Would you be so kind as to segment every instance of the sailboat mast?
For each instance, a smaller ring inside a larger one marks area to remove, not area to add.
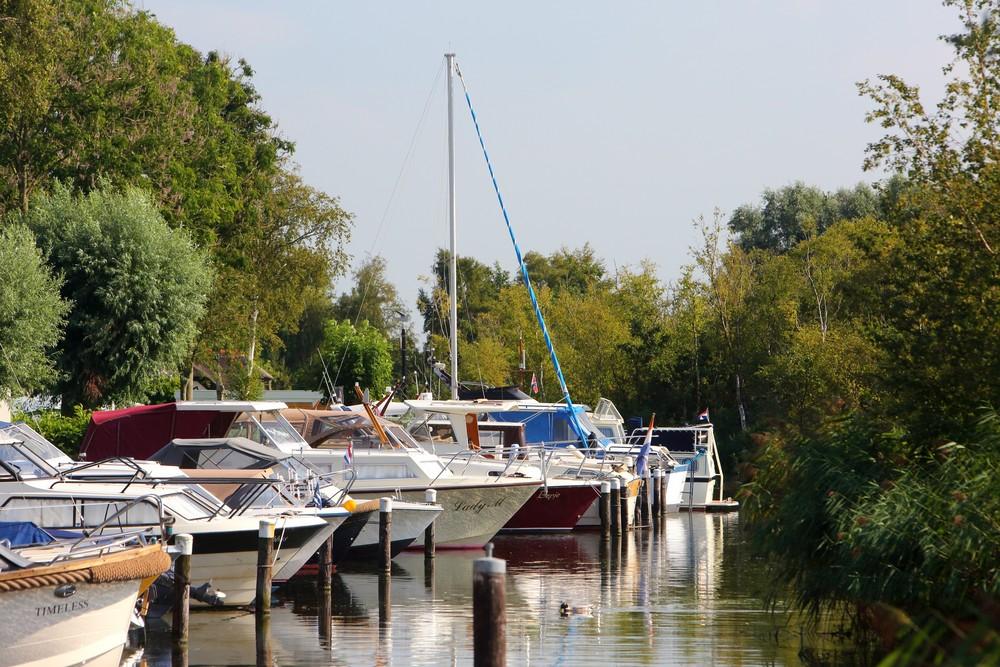
[[[457,248],[454,152],[453,111],[453,95],[454,53],[448,53],[444,55],[447,63],[448,131],[448,147],[449,189],[448,206],[450,238],[449,299],[451,381],[450,379],[451,399],[458,399],[458,351],[457,308]]]

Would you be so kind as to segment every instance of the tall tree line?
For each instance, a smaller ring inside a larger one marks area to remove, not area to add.
[[[89,336],[60,335],[47,349],[61,360],[91,356],[93,362],[86,372],[59,361],[56,388],[67,400],[91,407],[117,400],[142,398],[152,375],[186,373],[194,363],[235,366],[249,378],[259,362],[280,370],[281,334],[296,331],[307,303],[326,297],[332,280],[345,265],[344,244],[349,236],[351,217],[334,197],[304,184],[293,164],[294,145],[280,135],[254,87],[249,63],[213,52],[204,54],[178,40],[170,28],[123,0],[5,0],[0,3],[0,217],[8,226],[27,225],[40,234],[42,210],[48,205],[50,225],[65,224],[89,205],[98,236],[128,227],[124,219],[161,219],[174,237],[193,246],[197,267],[179,260],[170,267],[179,276],[190,274],[193,308],[170,310],[170,299],[160,298],[164,318],[185,320],[184,334],[167,341],[168,355],[149,354],[169,332],[150,328],[117,354],[109,354]],[[122,388],[105,380],[130,368],[129,354],[143,360],[144,369]],[[114,207],[122,221],[90,204],[92,196],[130,200],[133,207]],[[106,332],[135,321],[125,310],[107,313]],[[82,308],[68,274],[60,289],[67,308]],[[61,269],[58,247],[41,243],[50,269]],[[124,300],[143,283],[138,279],[131,286],[120,285],[116,299]],[[144,286],[162,298],[162,276]],[[123,253],[142,241],[122,235]],[[3,377],[7,393],[20,391],[11,378]],[[30,365],[20,369],[18,376],[33,376]],[[107,280],[107,275],[96,272],[88,280]],[[17,385],[28,388],[33,383],[22,377]],[[132,271],[149,268],[140,261]],[[50,341],[48,333],[35,339]]]

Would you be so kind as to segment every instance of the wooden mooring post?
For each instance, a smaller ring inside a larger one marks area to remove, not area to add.
[[[435,534],[434,529],[435,521],[433,521],[425,528],[424,537],[424,553],[425,559],[433,559],[435,556]],[[425,492],[425,502],[432,504],[436,504],[436,490],[428,488]]]
[[[174,592],[172,626],[172,637],[174,646],[180,649],[186,649],[188,643],[189,631],[191,559],[193,549],[193,536],[188,534],[179,534],[174,537],[174,542],[178,555],[174,563]]]
[[[269,616],[271,604],[271,591],[273,572],[275,523],[273,519],[262,519],[259,524],[255,611],[256,618],[260,619]]]
[[[391,550],[391,531],[392,509],[392,498],[384,497],[379,499],[379,537],[378,550],[379,566],[380,572],[388,574],[391,570],[392,557]]]
[[[621,481],[620,482],[620,494],[619,498],[620,518],[620,522],[619,527],[623,536],[628,533],[630,526],[630,519],[628,507],[628,485]]]
[[[657,468],[652,471],[652,518],[654,522],[658,521],[662,511],[661,484],[661,480],[663,472],[662,468]]]
[[[331,587],[331,580],[333,568],[332,560],[333,542],[332,534],[321,546],[318,553],[318,583],[321,590],[329,590]]]
[[[621,500],[620,485],[620,480],[617,478],[611,478],[610,483],[611,488],[610,497],[611,531],[613,537],[620,537],[621,531],[620,523],[621,519],[620,504]]]
[[[647,467],[644,473],[644,477],[641,484],[641,489],[640,498],[641,502],[640,509],[641,522],[644,528],[650,526],[651,522],[651,497],[652,478],[650,469]]]
[[[502,667],[506,665],[506,638],[505,583],[506,561],[492,557],[493,546],[491,542],[485,547],[486,557],[473,561],[473,613],[474,667]]]
[[[667,486],[668,474],[666,470],[661,469],[658,484],[660,503],[660,523],[662,526],[666,519],[668,506],[667,499]]]
[[[602,540],[609,540],[611,535],[611,483],[607,481],[600,482],[599,513],[600,519]]]

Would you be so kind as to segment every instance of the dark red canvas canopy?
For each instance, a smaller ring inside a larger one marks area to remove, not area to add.
[[[81,448],[81,459],[95,461],[114,456],[127,456],[144,460],[175,438],[211,438],[224,437],[240,411],[201,410],[188,408],[179,411],[176,402],[106,411],[95,411],[92,415]]]

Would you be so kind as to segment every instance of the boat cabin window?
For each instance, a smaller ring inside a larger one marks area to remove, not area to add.
[[[56,470],[42,459],[39,458],[20,442],[0,443],[0,479],[19,479],[52,477],[57,474]]]
[[[227,437],[244,437],[260,444],[271,446],[284,450],[302,448],[307,446],[305,442],[300,435],[282,415],[276,411],[268,411],[255,414],[249,414],[245,413],[235,420],[227,433]]]
[[[665,429],[653,428],[652,445],[664,447],[673,452],[694,452],[696,447],[698,431],[691,429]],[[633,436],[637,436],[640,443],[647,431],[646,427],[633,430]]]
[[[73,463],[72,459],[54,445],[27,426],[19,423],[0,430],[0,438],[6,435],[12,439],[20,442],[22,446],[31,452],[37,457],[53,465],[57,465],[61,463]]]
[[[260,467],[260,459],[234,449],[220,448],[197,450],[193,467],[200,469],[247,469]]]
[[[126,508],[131,500],[116,498],[79,498],[61,494],[54,496],[25,496],[8,498],[0,509],[6,521],[30,521],[44,528],[65,529],[91,528],[98,526],[118,512]],[[111,525],[118,526],[146,526],[159,524],[158,508],[151,502],[141,502],[130,507],[114,520]]]
[[[410,470],[406,464],[357,464],[355,467],[356,479],[365,480],[397,479],[404,478],[417,478],[416,474]]]

